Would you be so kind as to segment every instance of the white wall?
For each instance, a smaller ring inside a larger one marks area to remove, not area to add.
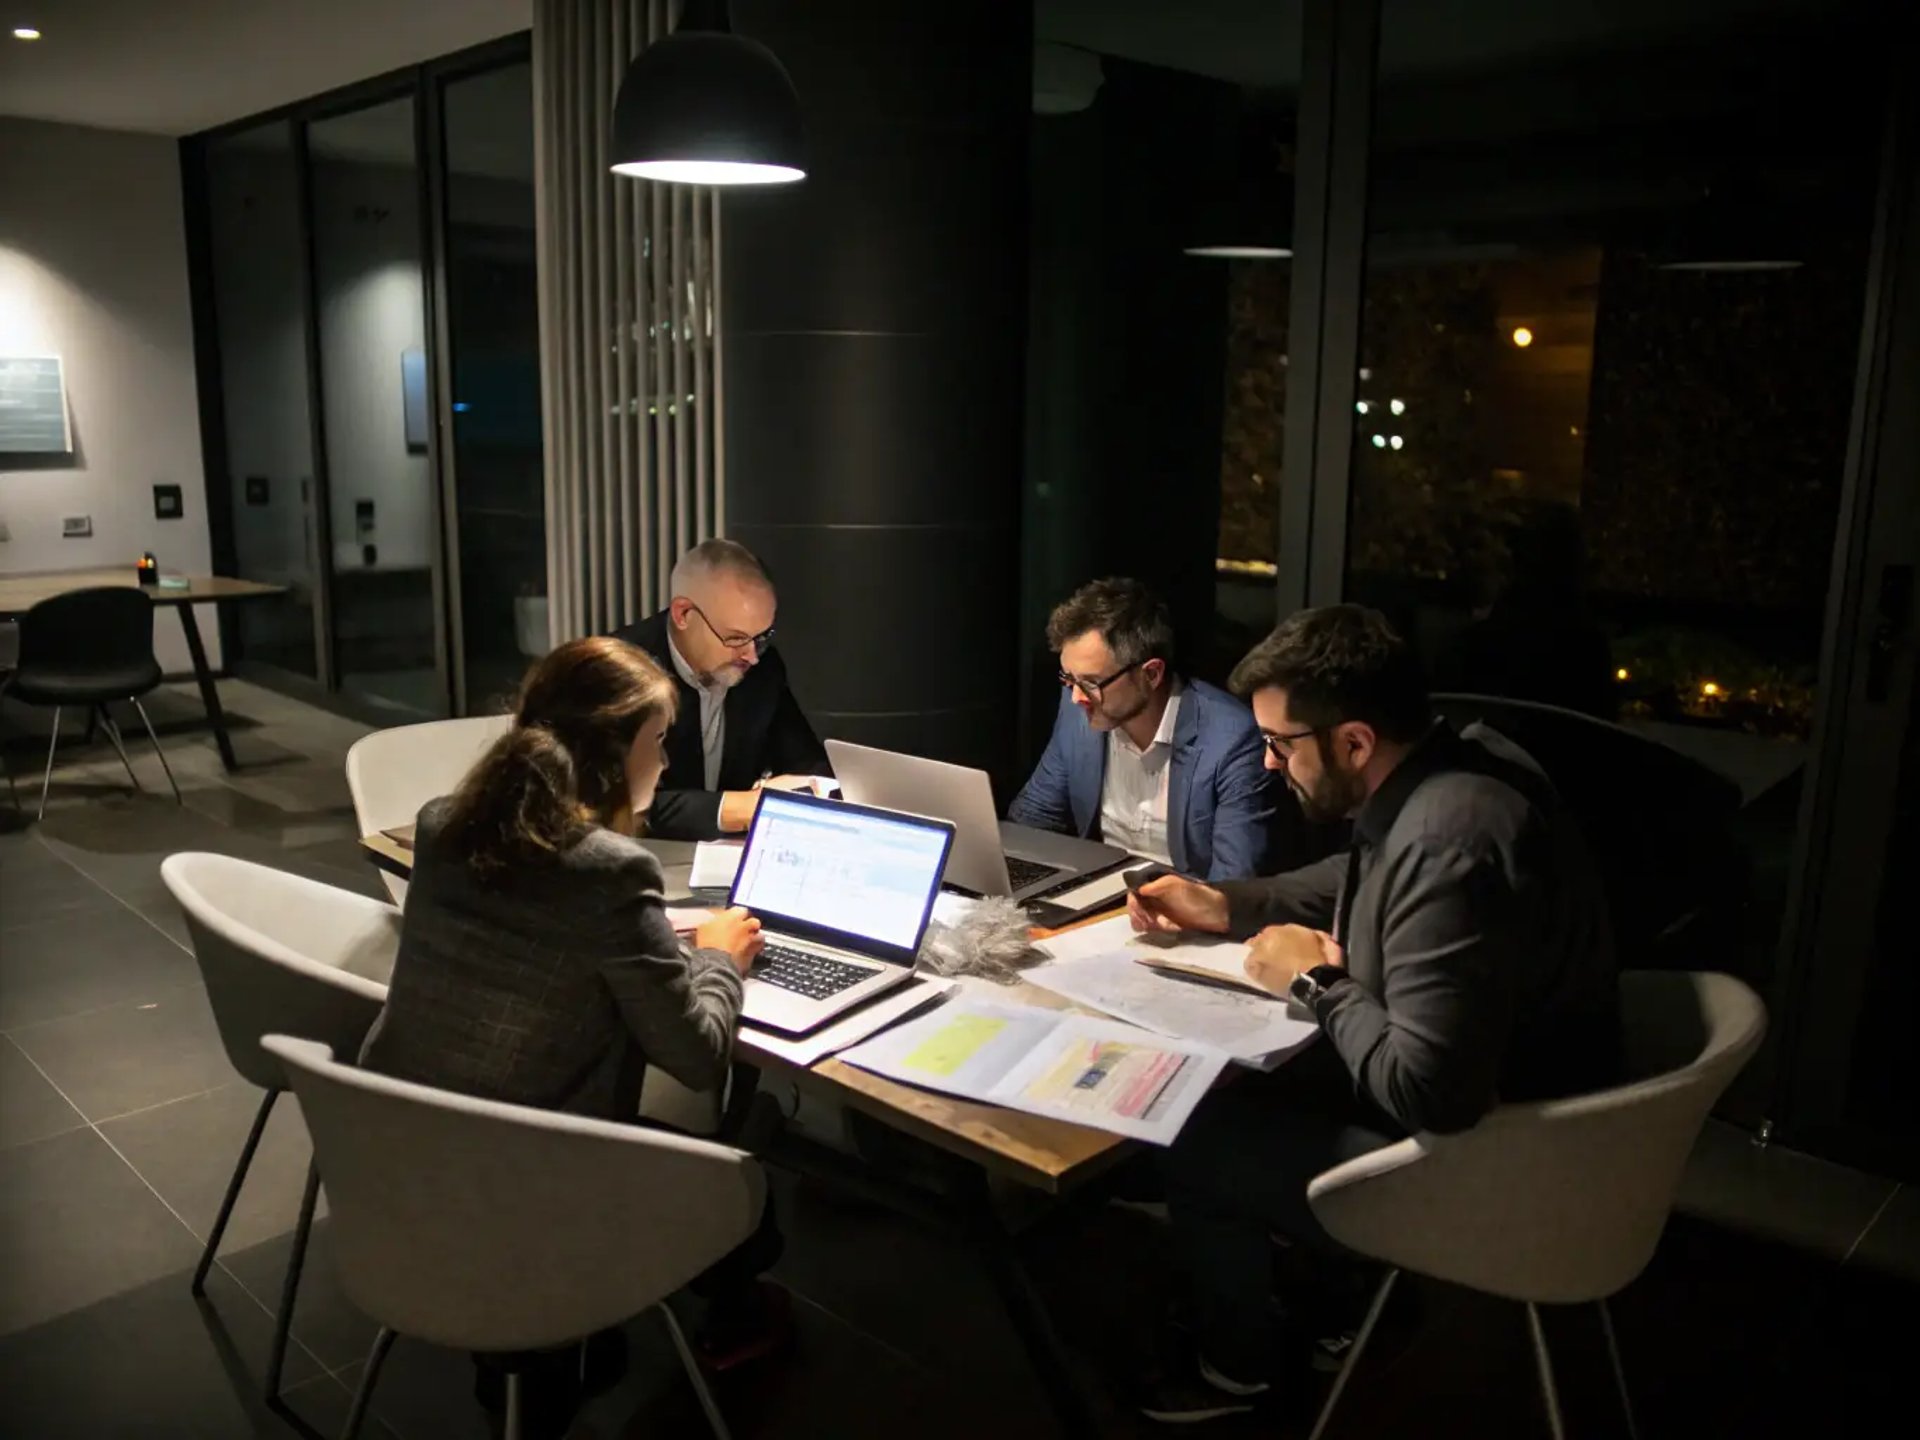
[[[70,463],[48,467],[32,457],[0,458],[0,514],[10,538],[0,544],[0,573],[130,565],[143,550],[153,550],[164,569],[206,573],[210,563],[177,144],[166,138],[0,118],[0,353],[61,355],[76,449]],[[161,663],[172,673],[190,666],[175,616],[163,612],[155,631]],[[151,487],[157,482],[182,486],[185,516],[168,522],[154,519]],[[91,539],[62,539],[61,518],[84,513],[93,519]],[[218,630],[207,612],[201,626],[218,664]]]

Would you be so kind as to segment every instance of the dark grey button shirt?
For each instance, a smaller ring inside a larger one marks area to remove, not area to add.
[[[1619,1053],[1617,979],[1604,891],[1583,837],[1538,767],[1518,746],[1482,724],[1458,734],[1437,721],[1355,817],[1353,850],[1272,878],[1224,883],[1234,935],[1247,936],[1271,924],[1298,923],[1333,931],[1342,942],[1352,982],[1335,985],[1318,1004],[1318,1018],[1364,1098],[1410,1131],[1455,1132],[1474,1125],[1495,1103],[1547,1098],[1602,1087],[1616,1079]]]

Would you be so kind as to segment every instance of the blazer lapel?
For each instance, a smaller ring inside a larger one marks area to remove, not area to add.
[[[1199,751],[1200,707],[1198,694],[1190,687],[1181,695],[1170,765],[1167,817],[1167,840],[1173,869],[1188,872],[1188,823],[1192,794],[1193,772]]]
[[[1084,838],[1092,836],[1099,823],[1108,751],[1106,736],[1093,730],[1083,713],[1075,706],[1075,716],[1080,727],[1079,753],[1069,771],[1070,801],[1077,833]]]

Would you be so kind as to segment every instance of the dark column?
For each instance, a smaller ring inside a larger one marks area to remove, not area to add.
[[[823,734],[981,766],[1006,779],[1014,744],[1025,320],[1025,145],[1030,96],[1031,14],[1027,4],[974,0],[925,5],[888,0],[740,0],[732,6],[735,29],[769,45],[789,67],[806,112],[810,174],[797,185],[726,195],[722,223],[726,532],[764,558],[780,587],[779,641],[800,699]]]

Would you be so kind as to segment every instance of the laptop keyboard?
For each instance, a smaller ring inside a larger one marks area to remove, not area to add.
[[[1008,855],[1006,860],[1011,888],[1017,893],[1033,885],[1065,873],[1062,868]]]
[[[751,972],[754,978],[815,1000],[829,998],[876,974],[874,967],[846,963],[814,953],[776,944],[767,944]]]

